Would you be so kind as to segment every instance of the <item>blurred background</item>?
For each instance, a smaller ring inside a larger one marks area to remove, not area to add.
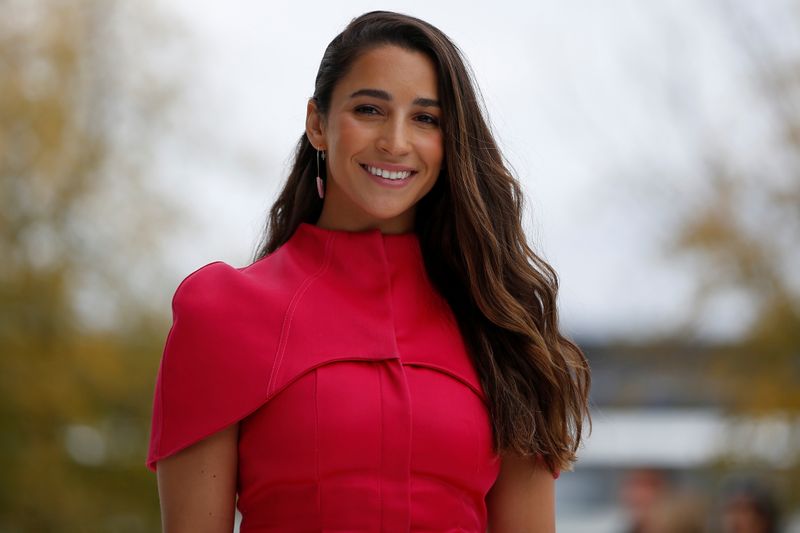
[[[527,195],[526,226],[533,244],[561,275],[560,305],[565,329],[584,348],[593,370],[593,428],[573,472],[564,472],[556,485],[559,532],[799,532],[800,526],[800,2],[795,0],[505,1],[487,3],[410,1],[384,4],[352,0],[330,3],[161,0],[0,0],[0,532],[142,532],[160,529],[155,476],[144,467],[156,371],[171,320],[170,297],[189,272],[216,259],[241,267],[249,263],[269,208],[287,172],[293,145],[303,130],[305,107],[323,49],[351,18],[371,9],[391,9],[421,17],[440,27],[459,44],[475,71],[496,134]]]

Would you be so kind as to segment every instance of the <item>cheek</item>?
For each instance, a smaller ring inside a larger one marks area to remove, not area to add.
[[[424,154],[424,157],[428,165],[434,167],[440,167],[442,163],[444,154],[444,148],[443,135],[439,133],[425,138],[418,146],[420,151]]]
[[[342,117],[337,123],[333,129],[336,133],[334,140],[334,147],[337,152],[346,152],[341,154],[346,157],[348,152],[358,149],[361,144],[368,138],[368,131],[360,124],[356,120],[346,117]]]

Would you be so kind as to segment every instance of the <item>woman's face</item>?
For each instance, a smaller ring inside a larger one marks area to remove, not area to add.
[[[347,75],[340,80],[334,88],[327,117],[320,117],[312,101],[308,105],[307,134],[313,146],[326,150],[327,179],[323,207],[318,226],[353,231],[376,228],[385,233],[398,233],[412,231],[414,222],[414,206],[434,185],[439,174],[443,157],[443,137],[440,125],[442,119],[434,64],[425,54],[386,44],[366,52],[355,61]]]

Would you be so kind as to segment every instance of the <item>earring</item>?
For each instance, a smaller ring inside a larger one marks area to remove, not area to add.
[[[318,148],[317,153],[317,171],[316,182],[318,194],[320,199],[324,198],[324,190],[323,181],[320,175],[320,165],[319,161],[320,155],[320,151]],[[325,159],[325,152],[326,151],[322,150],[322,156],[323,162]]]

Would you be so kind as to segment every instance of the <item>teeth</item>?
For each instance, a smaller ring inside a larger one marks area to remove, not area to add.
[[[411,175],[411,171],[402,171],[394,172],[382,169],[375,167],[365,165],[364,167],[372,174],[386,179],[395,180],[400,180],[408,178]]]

